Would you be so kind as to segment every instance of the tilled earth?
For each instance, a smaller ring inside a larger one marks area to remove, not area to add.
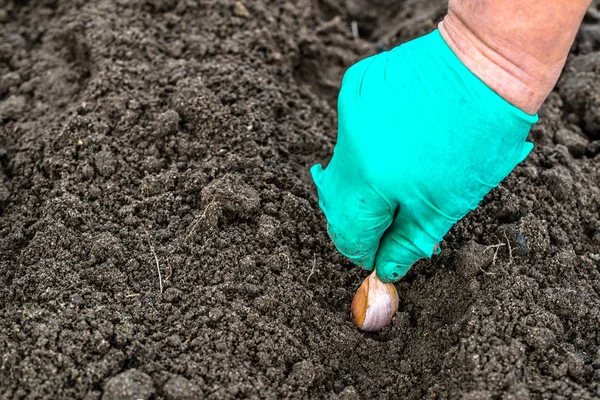
[[[561,81],[540,112],[540,121],[530,134],[537,147],[520,166],[445,238],[442,255],[419,263],[398,285],[402,305],[392,325],[379,334],[362,334],[351,325],[348,308],[355,290],[366,274],[339,256],[328,238],[308,169],[314,163],[327,161],[336,139],[336,97],[343,71],[359,59],[431,31],[446,12],[444,0],[318,0],[278,1],[188,0],[0,1],[0,399],[178,399],[209,398],[596,399],[600,396],[600,14],[596,2],[588,13]]]

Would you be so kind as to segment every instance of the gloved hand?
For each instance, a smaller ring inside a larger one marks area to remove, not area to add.
[[[525,140],[531,127],[537,120],[537,115],[529,115],[505,101],[465,67],[443,40],[437,31],[402,45],[390,51],[363,60],[351,67],[344,76],[338,102],[338,138],[331,161],[324,171],[320,165],[312,166],[311,173],[318,190],[320,205],[328,221],[328,233],[339,251],[359,266],[371,270],[375,267],[379,278],[385,282],[396,281],[403,277],[415,261],[439,252],[436,246],[455,223],[476,207],[486,194],[495,187],[526,157],[534,146]]]

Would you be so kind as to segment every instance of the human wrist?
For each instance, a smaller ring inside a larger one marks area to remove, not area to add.
[[[492,32],[479,32],[468,26],[460,16],[450,10],[439,26],[440,34],[449,47],[467,68],[490,88],[505,100],[523,111],[531,115],[535,114],[556,83],[564,65],[565,59],[551,60],[547,62],[518,48],[502,42],[493,36]]]

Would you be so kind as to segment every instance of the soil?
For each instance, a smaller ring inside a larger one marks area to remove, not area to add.
[[[585,399],[600,399],[600,10],[595,2],[587,15],[560,83],[545,103],[530,138],[537,145],[531,155],[445,238],[442,255],[417,264],[397,286],[402,303],[393,323],[379,334],[364,334],[354,329],[348,313],[352,295],[367,273],[353,266],[337,253],[328,238],[308,168],[329,158],[336,138],[336,96],[344,69],[360,59],[432,30],[445,13],[444,0],[318,0],[278,1],[188,0],[0,1],[0,399],[165,399],[220,398]],[[352,37],[351,21],[356,21],[359,38]]]

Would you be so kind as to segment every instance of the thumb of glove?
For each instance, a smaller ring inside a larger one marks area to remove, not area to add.
[[[392,282],[397,281],[403,277],[414,263],[420,259],[430,257],[434,254],[440,254],[440,250],[438,244],[445,232],[438,232],[434,235],[430,234],[415,221],[410,220],[400,212],[389,229],[385,233],[382,238],[376,258],[376,269],[378,278],[384,282]],[[438,224],[435,224],[429,225],[429,228]]]

